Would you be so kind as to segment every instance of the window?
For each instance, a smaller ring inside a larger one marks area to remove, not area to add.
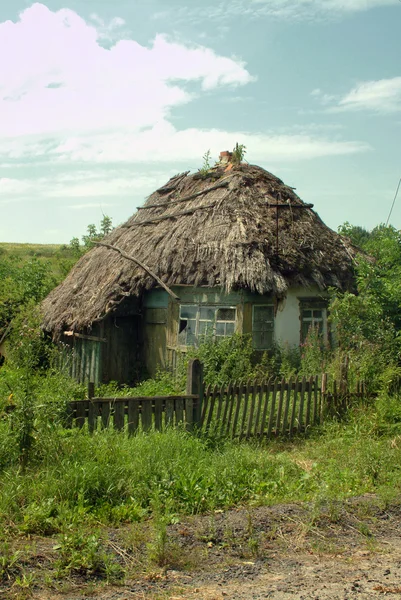
[[[327,310],[326,305],[324,302],[316,300],[316,301],[311,300],[307,302],[300,300],[301,331],[301,343],[305,341],[311,328],[316,328],[323,339],[327,339]]]
[[[256,349],[264,350],[272,348],[274,340],[274,309],[273,305],[253,305],[253,316],[252,331],[253,347]]]
[[[220,338],[230,336],[234,334],[235,329],[236,309],[233,307],[221,307],[190,305],[180,305],[180,311],[179,332],[178,339],[179,345],[186,346],[197,345],[201,339],[208,335],[212,335],[216,338]]]

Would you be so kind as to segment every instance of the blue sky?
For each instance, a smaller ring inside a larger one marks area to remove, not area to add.
[[[214,158],[237,142],[246,144],[248,161],[268,169],[295,188],[302,199],[313,203],[323,220],[334,229],[346,220],[370,228],[386,220],[401,173],[400,146],[401,120],[401,0],[202,0],[46,0],[34,3],[26,0],[0,0],[0,56],[8,58],[0,63],[0,241],[66,243],[74,236],[81,236],[89,223],[99,223],[104,213],[111,216],[115,225],[126,220],[149,193],[179,171],[200,169],[204,153],[209,149]],[[401,196],[390,221],[401,229]]]

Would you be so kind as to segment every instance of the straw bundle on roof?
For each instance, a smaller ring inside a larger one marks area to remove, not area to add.
[[[295,285],[307,286],[316,285],[322,290],[330,286],[347,290],[353,283],[353,259],[358,251],[348,241],[327,227],[309,205],[304,204],[293,190],[272,174],[257,166],[240,164],[211,169],[207,174],[179,174],[152,194],[134,216],[113,231],[105,241],[142,261],[167,285],[217,286],[227,291],[243,288],[262,294],[285,295],[288,288]],[[80,259],[67,277],[43,302],[44,328],[56,334],[66,328],[79,330],[104,317],[129,296],[138,296],[158,284],[144,269],[106,247],[95,247]]]

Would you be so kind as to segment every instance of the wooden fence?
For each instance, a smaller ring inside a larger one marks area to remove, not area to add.
[[[195,359],[189,364],[186,394],[177,396],[151,397],[98,398],[94,396],[94,384],[89,385],[88,400],[70,402],[69,424],[83,427],[86,422],[90,433],[99,428],[113,427],[118,430],[127,430],[129,434],[154,429],[162,432],[168,427],[183,426],[189,431],[196,429],[213,436],[245,439],[256,437],[269,439],[280,436],[289,437],[306,432],[334,414],[340,415],[354,398],[363,398],[367,397],[365,384],[359,381],[351,392],[344,376],[340,382],[330,381],[326,374],[308,378],[270,379],[262,381],[235,382],[226,386],[203,386],[202,365]]]

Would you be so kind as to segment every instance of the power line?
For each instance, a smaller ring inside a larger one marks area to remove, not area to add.
[[[397,198],[401,183],[401,178],[400,178],[393,201],[391,207],[386,223],[386,227],[388,225],[389,221],[390,218]]]

